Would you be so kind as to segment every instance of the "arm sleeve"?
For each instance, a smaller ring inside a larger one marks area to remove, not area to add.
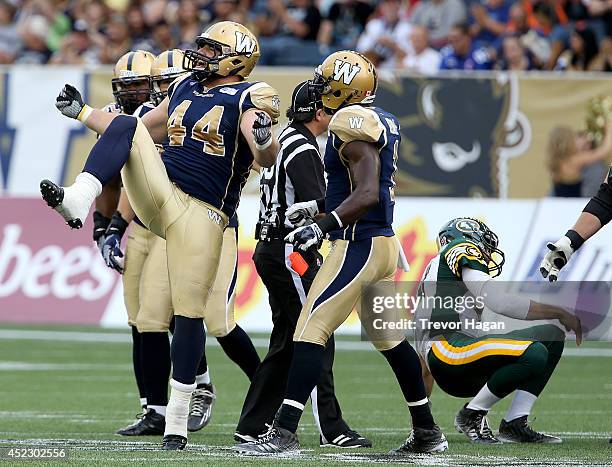
[[[324,197],[325,191],[325,184],[323,172],[323,167],[321,163],[317,163],[317,158],[320,162],[320,157],[314,148],[303,152],[289,161],[285,168],[287,175],[290,179],[295,191],[295,202],[301,202],[315,200]]]
[[[528,313],[531,301],[527,298],[504,292],[501,284],[496,285],[492,277],[482,271],[473,269],[465,265],[462,269],[463,282],[467,288],[474,297],[482,297],[485,306],[495,313],[517,319],[525,320]]]

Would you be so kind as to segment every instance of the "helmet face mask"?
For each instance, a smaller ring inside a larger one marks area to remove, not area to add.
[[[115,78],[111,81],[115,101],[123,113],[131,114],[142,104],[150,99],[150,77],[134,77],[132,78]]]
[[[150,91],[151,85],[150,80],[151,70],[151,66],[156,57],[152,53],[140,50],[129,52],[122,56],[118,61],[114,69],[114,76],[111,83],[114,98],[116,103],[123,113],[128,114],[133,114],[138,107],[150,99]]]
[[[501,274],[503,265],[505,262],[505,254],[498,248],[499,244],[499,237],[483,222],[476,219],[466,217],[464,218],[457,218],[450,221],[441,228],[439,232],[436,240],[439,250],[449,243],[460,238],[465,238],[471,240],[479,246],[488,264],[489,274],[495,277]]]
[[[169,85],[177,78],[187,72],[182,68],[184,56],[182,50],[174,49],[162,53],[156,58],[151,67],[151,81],[150,99],[156,106],[166,97]]]

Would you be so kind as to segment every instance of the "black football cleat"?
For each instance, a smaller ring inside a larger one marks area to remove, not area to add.
[[[213,405],[216,398],[215,389],[212,384],[207,384],[202,387],[194,390],[191,397],[190,409],[188,419],[187,427],[188,431],[193,432],[198,431],[205,427],[210,421],[212,414]]]
[[[47,204],[50,207],[59,213],[64,219],[71,229],[80,229],[83,225],[81,218],[75,217],[71,214],[71,210],[63,206],[64,196],[64,188],[55,184],[49,180],[46,179],[40,182],[40,191],[43,199]]]
[[[433,429],[427,429],[416,427],[412,430],[408,438],[404,444],[397,448],[388,453],[394,455],[415,454],[421,454],[442,452],[448,449],[448,443],[444,435],[438,426],[434,425]]]
[[[494,436],[489,424],[486,411],[475,410],[467,408],[467,403],[457,414],[454,421],[454,425],[458,432],[465,434],[472,443],[477,444],[500,444],[501,442]]]
[[[162,444],[162,450],[169,450],[173,451],[180,450],[184,450],[187,444],[187,438],[179,435],[174,435],[170,434],[163,437]]]
[[[352,448],[372,448],[372,442],[368,439],[362,436],[356,432],[352,430],[348,430],[348,431],[336,437],[330,441],[324,440],[320,435],[320,447],[332,447],[349,449]]]
[[[159,435],[163,435],[165,427],[165,417],[159,414],[152,409],[149,409],[138,416],[138,420],[134,423],[117,431],[117,434],[125,436],[138,436]]]
[[[248,455],[267,455],[290,454],[299,454],[300,450],[299,442],[297,436],[289,431],[274,425],[273,425],[267,433],[263,435],[255,442],[242,443],[237,445],[232,448],[235,452]]]
[[[558,437],[535,431],[527,424],[527,415],[526,415],[507,422],[502,419],[499,429],[498,438],[501,441],[505,443],[528,443],[551,444],[558,444],[562,443],[562,439]]]

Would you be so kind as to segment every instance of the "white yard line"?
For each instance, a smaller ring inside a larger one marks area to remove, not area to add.
[[[78,342],[123,343],[127,343],[131,342],[131,337],[129,333],[110,332],[106,333],[100,332],[62,331],[24,330],[0,329],[0,340],[32,340],[55,341]],[[569,348],[564,350],[563,356],[590,357],[612,357],[612,348],[599,349],[593,348]],[[347,341],[336,339],[336,349],[341,350],[375,350],[371,343],[363,341]],[[269,343],[268,338],[252,338],[254,346],[261,348],[267,348]],[[217,340],[212,339],[208,339],[207,345],[218,346]]]

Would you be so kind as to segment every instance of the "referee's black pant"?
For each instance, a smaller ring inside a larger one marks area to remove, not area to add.
[[[253,257],[258,273],[267,289],[272,313],[273,329],[271,333],[268,353],[260,364],[252,380],[245,399],[236,432],[254,437],[267,431],[266,425],[271,423],[284,398],[289,370],[293,354],[293,336],[303,303],[322,260],[320,253],[303,255],[310,265],[307,272],[301,277],[291,269],[288,256],[294,251],[292,245],[279,240],[273,240],[269,242],[259,241]],[[322,375],[311,396],[314,417],[324,440],[330,441],[350,429],[342,417],[342,412],[335,396],[332,369],[334,357],[334,340],[332,335],[325,349]]]

